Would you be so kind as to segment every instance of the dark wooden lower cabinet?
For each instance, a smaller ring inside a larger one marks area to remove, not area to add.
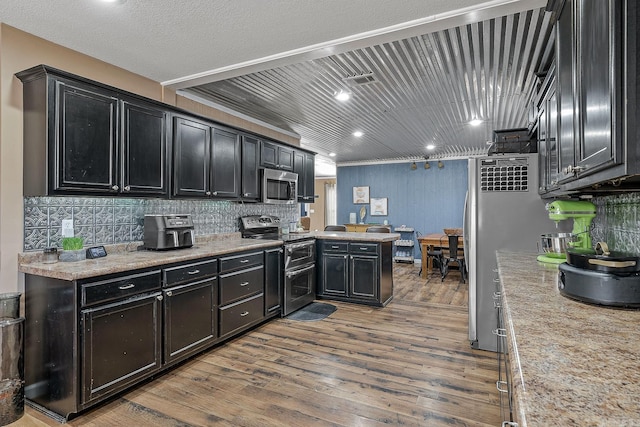
[[[93,401],[112,394],[156,372],[161,367],[161,292],[155,292],[123,301],[81,311],[82,385],[82,405],[88,405]]]
[[[386,305],[393,298],[393,267],[392,242],[354,242],[323,240],[317,240],[319,258],[318,279],[318,299],[331,299],[380,306]]]
[[[281,249],[278,245],[267,256],[264,250],[232,253],[220,258],[206,258],[171,264],[154,269],[143,269],[87,279],[71,281],[25,274],[25,395],[27,403],[61,421],[106,399],[193,355],[234,336],[278,314],[280,291],[273,288],[282,285],[281,271],[273,270],[281,265]],[[269,274],[265,274],[265,259],[269,260]],[[265,299],[265,288],[270,299],[268,308]]]

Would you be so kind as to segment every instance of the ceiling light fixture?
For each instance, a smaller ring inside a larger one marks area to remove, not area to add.
[[[335,157],[336,155],[336,153],[334,152],[330,152],[328,155],[331,157]]]
[[[359,137],[363,136],[363,132],[361,131],[355,131],[354,133],[353,131],[353,136],[358,137]]]
[[[127,1],[125,0],[99,0],[104,3],[115,4],[123,4]]]
[[[469,120],[469,125],[474,126],[479,126],[483,121],[481,119],[475,118],[470,121]]]
[[[417,169],[417,165],[414,161],[410,166],[411,170],[415,170]]]
[[[435,149],[435,145],[434,144],[430,144],[426,146],[426,149],[429,150],[433,150]]]
[[[430,169],[430,165],[429,162],[425,162],[424,169]]]
[[[442,161],[438,161],[437,165],[440,169],[444,167],[444,163]]]
[[[348,100],[349,99],[351,94],[347,91],[341,90],[339,92],[335,93],[334,97],[338,100],[343,102]]]

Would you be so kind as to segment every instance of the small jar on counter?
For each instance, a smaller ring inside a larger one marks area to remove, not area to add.
[[[43,262],[49,264],[58,262],[58,252],[56,247],[49,247],[51,248],[46,248],[44,249]]]

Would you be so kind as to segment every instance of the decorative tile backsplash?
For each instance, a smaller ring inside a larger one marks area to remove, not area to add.
[[[145,214],[188,213],[192,215],[196,235],[204,235],[235,232],[239,231],[239,217],[247,215],[262,214],[279,216],[283,222],[297,221],[299,217],[299,208],[298,204],[288,205],[269,205],[257,203],[239,203],[224,201],[140,199],[126,198],[54,197],[29,197],[24,199],[24,251],[42,250],[47,247],[62,247],[61,227],[63,219],[73,219],[75,236],[83,237],[85,246],[123,243],[143,240],[143,219]]]
[[[594,198],[593,202],[596,206],[597,210],[597,214],[593,221],[592,238],[593,242],[601,241],[605,241],[611,249],[640,254],[640,193],[624,193],[619,195],[605,196]]]

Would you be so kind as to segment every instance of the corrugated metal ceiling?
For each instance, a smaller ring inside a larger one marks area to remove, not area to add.
[[[185,89],[188,94],[202,98],[300,135],[303,146],[324,155],[334,151],[337,164],[360,162],[423,159],[425,155],[440,159],[480,155],[486,153],[493,129],[528,127],[528,110],[534,88],[539,81],[535,74],[547,67],[553,54],[550,14],[541,9],[529,11],[295,64]],[[351,98],[345,102],[338,101],[332,96],[339,90],[351,91]],[[354,81],[357,76],[373,77],[373,82],[358,84]],[[473,127],[467,123],[474,117],[483,119],[481,126]],[[360,139],[351,134],[357,129],[365,133]],[[437,147],[432,152],[426,149],[429,143]]]

